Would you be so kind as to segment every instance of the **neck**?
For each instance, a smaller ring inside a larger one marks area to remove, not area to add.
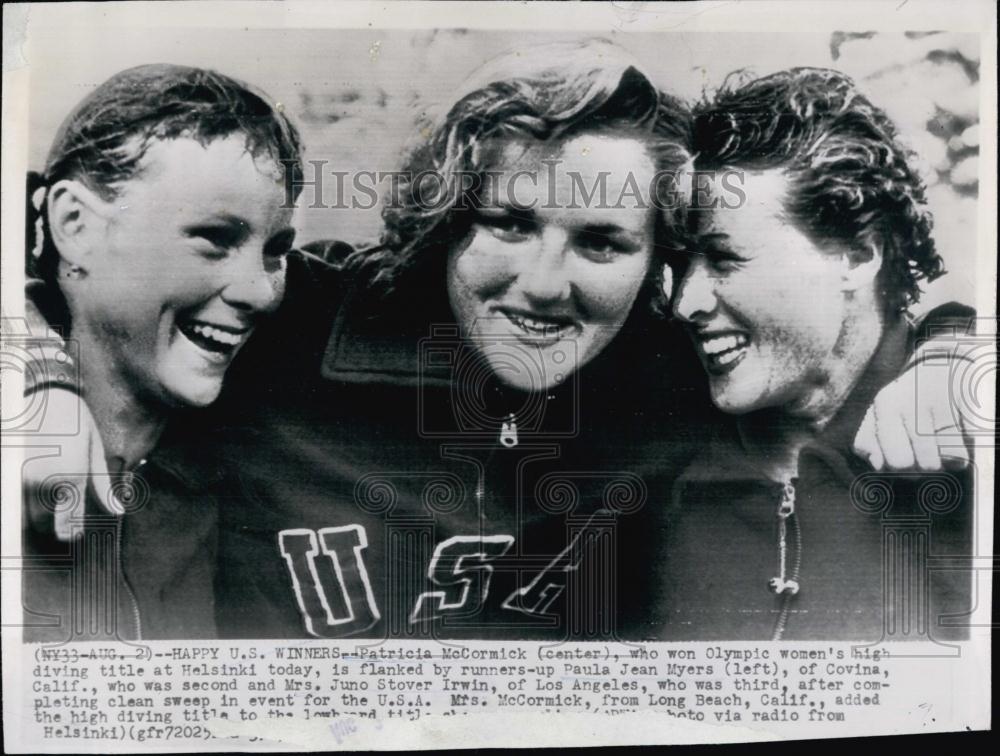
[[[74,328],[73,337],[78,342],[81,355],[89,355],[90,359],[81,359],[80,368],[85,400],[99,431],[110,470],[114,472],[130,469],[140,462],[155,446],[166,423],[166,408],[140,399],[129,382],[112,368],[116,360],[107,353],[102,344],[83,328]]]
[[[817,435],[816,425],[808,418],[796,417],[776,408],[757,411],[739,418],[737,426],[741,443],[745,452],[754,459],[754,465],[772,480],[784,482],[796,476],[799,451]]]
[[[831,353],[827,367],[817,379],[815,390],[800,404],[794,404],[784,408],[788,414],[811,425],[813,435],[821,433],[843,406],[858,383],[876,352],[885,331],[885,322],[878,303],[874,300],[867,303],[860,303],[846,319]]]
[[[854,314],[846,319],[830,356],[830,363],[818,379],[816,389],[800,402],[751,414],[742,419],[741,432],[744,444],[748,450],[761,453],[764,468],[771,479],[786,481],[797,474],[799,454],[802,448],[821,434],[844,405],[862,377],[879,347],[886,325],[878,303],[874,300],[854,308]]]

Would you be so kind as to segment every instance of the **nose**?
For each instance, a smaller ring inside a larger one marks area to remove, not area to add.
[[[717,307],[717,298],[715,290],[715,278],[711,275],[704,257],[696,255],[691,261],[676,291],[672,307],[675,315],[684,321],[693,322],[704,319],[712,313]]]
[[[565,230],[557,227],[549,227],[544,230],[540,236],[537,254],[525,256],[525,263],[519,275],[519,283],[522,290],[531,303],[539,305],[561,301],[570,296],[571,282],[567,265],[567,250],[570,237]]]
[[[275,310],[279,305],[284,294],[285,276],[285,265],[277,258],[269,258],[264,255],[262,247],[254,249],[244,248],[235,255],[227,271],[227,281],[221,293],[223,300],[236,309],[249,313],[266,313]]]

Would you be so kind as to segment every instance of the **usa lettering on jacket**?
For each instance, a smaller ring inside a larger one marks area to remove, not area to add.
[[[365,527],[359,524],[313,530],[301,528],[283,530],[278,533],[279,549],[290,575],[296,601],[308,633],[316,637],[340,637],[362,632],[373,626],[382,618],[365,562],[368,540]],[[419,593],[409,615],[411,624],[459,613],[471,612],[484,605],[489,594],[494,562],[510,550],[516,539],[511,535],[460,535],[451,537],[437,544],[426,571],[430,589]],[[547,613],[566,588],[570,573],[578,569],[582,559],[581,532],[577,533],[566,548],[526,585],[516,590],[504,599],[502,608],[530,615]]]

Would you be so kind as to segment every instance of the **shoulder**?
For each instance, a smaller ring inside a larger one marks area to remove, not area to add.
[[[347,260],[356,250],[354,246],[346,242],[338,240],[319,240],[302,245],[300,251],[303,255],[315,260],[322,261],[325,265],[342,270]]]
[[[972,307],[955,302],[951,302],[934,308],[918,319],[915,325],[916,336],[917,340],[930,339],[944,335],[960,335],[964,334],[973,335],[975,332],[976,310]]]

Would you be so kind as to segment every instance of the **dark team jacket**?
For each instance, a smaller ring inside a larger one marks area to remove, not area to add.
[[[943,640],[967,637],[963,624],[972,608],[971,573],[973,506],[973,471],[877,472],[851,452],[852,441],[878,391],[903,371],[919,338],[949,326],[968,334],[973,312],[952,304],[931,312],[916,329],[903,322],[886,332],[876,355],[850,397],[822,434],[800,452],[797,477],[786,484],[769,479],[742,444],[739,424],[715,424],[709,442],[679,479],[656,540],[663,565],[653,604],[662,614],[656,619],[654,637],[663,640],[847,639],[870,642],[893,640]],[[770,581],[784,577],[799,587],[777,595]],[[781,570],[781,541],[785,542],[785,572]]]
[[[112,482],[134,493],[124,516],[102,510],[90,487],[75,523],[84,536],[65,543],[54,536],[45,511],[24,531],[26,638],[37,641],[243,637],[421,637],[612,638],[639,635],[650,614],[641,592],[657,566],[649,562],[647,539],[671,484],[694,448],[706,400],[689,347],[659,321],[636,316],[599,359],[550,393],[528,394],[506,390],[464,349],[444,300],[422,295],[410,310],[368,301],[363,289],[339,270],[305,253],[289,256],[287,297],[279,313],[259,329],[231,369],[222,398],[209,410],[178,413],[142,466]],[[668,451],[649,445],[665,432],[673,440]],[[81,391],[72,374],[67,388]]]
[[[22,600],[24,611],[24,639],[29,642],[52,642],[109,640],[126,641],[189,638],[205,639],[216,638],[213,585],[216,563],[216,511],[187,480],[188,464],[171,453],[154,452],[133,475],[114,476],[117,491],[132,490],[141,498],[119,515],[104,511],[89,487],[73,521],[79,535],[69,540],[58,539],[50,528],[38,525],[24,529]]]
[[[216,620],[222,637],[509,638],[611,638],[644,635],[649,615],[643,587],[658,569],[649,552],[650,527],[702,431],[706,398],[690,368],[697,366],[689,347],[662,323],[637,312],[606,352],[550,392],[523,393],[504,388],[463,344],[442,293],[421,292],[410,302],[379,303],[340,271],[295,255],[289,262],[289,295],[280,313],[254,336],[234,366],[227,393],[215,411],[216,433],[205,449],[223,449],[225,480],[211,488],[221,516]]]

